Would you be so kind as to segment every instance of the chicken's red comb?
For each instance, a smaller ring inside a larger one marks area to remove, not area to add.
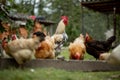
[[[61,16],[62,19],[68,20],[68,17],[66,16]]]

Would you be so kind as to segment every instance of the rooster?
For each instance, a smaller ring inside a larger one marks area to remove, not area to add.
[[[60,17],[63,19],[59,22],[55,33],[55,34],[51,37],[55,39],[58,38],[59,35],[59,39],[62,39],[62,41],[66,41],[68,38],[68,37],[65,31],[65,28],[68,24],[68,18],[69,17],[65,16]],[[55,40],[55,44],[57,41],[58,40]]]
[[[67,16],[63,16],[61,17],[62,19],[58,24],[55,34],[63,34],[65,32],[65,28],[68,24],[68,17]]]
[[[54,41],[56,46],[55,51],[56,49],[56,55],[57,57],[60,53],[62,47],[65,42],[68,38],[67,33],[66,35],[65,29],[68,24],[68,18],[69,17],[65,16],[60,17],[62,18],[58,24],[57,27],[55,34],[52,36],[52,38]]]
[[[34,38],[26,39],[20,38],[22,39],[18,39],[8,42],[7,46],[4,48],[6,52],[6,54],[7,54],[15,59],[20,66],[22,67],[23,63],[33,58],[31,57],[33,56],[35,52],[35,48],[36,50],[39,46],[39,43],[43,41],[44,41],[45,35],[41,32],[36,32],[32,35],[36,36]]]
[[[84,56],[86,49],[84,42],[85,40],[84,41],[84,37],[81,33],[79,37],[75,39],[73,43],[70,43],[69,48],[70,55],[70,59],[79,60],[83,60],[84,58]]]
[[[100,55],[100,59],[105,60],[107,61],[105,62],[116,65],[120,65],[120,45],[119,45],[113,49],[110,53],[104,53]]]
[[[116,37],[114,36],[109,37],[106,41],[93,40],[91,36],[88,35],[88,33],[86,33],[85,41],[86,49],[87,53],[91,55],[97,59],[99,59],[100,54],[107,52],[111,49],[112,44],[116,39]]]

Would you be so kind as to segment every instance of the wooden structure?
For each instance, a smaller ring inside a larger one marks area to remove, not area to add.
[[[25,68],[49,68],[53,67],[51,68],[61,69],[69,71],[95,71],[93,72],[98,71],[120,71],[120,65],[113,65],[109,64],[104,61],[98,61],[100,60],[96,61],[92,61],[78,60],[68,60],[70,61],[62,60],[46,59],[35,59],[30,61],[29,61],[26,63],[24,65]],[[2,58],[4,59],[0,59],[0,68],[1,70],[10,68],[11,67],[12,67],[18,68],[18,65],[14,59],[8,59]]]
[[[120,14],[120,0],[81,0],[82,11],[84,6],[85,7],[92,10],[100,12],[106,14],[113,14],[114,20],[113,19],[114,23],[114,35],[116,35],[116,14]],[[84,29],[83,25],[82,26]],[[83,19],[82,18],[82,20],[83,20]]]
[[[14,21],[26,21],[30,19],[32,18],[30,17],[39,18],[39,22],[42,24],[46,25],[47,26],[54,24],[55,24],[55,22],[48,20],[45,19],[45,17],[37,17],[33,15],[32,16],[30,15],[19,13],[14,13],[10,14],[10,13],[1,2],[0,5],[0,10],[4,12],[5,15],[6,13],[6,17],[7,17]]]
[[[4,7],[6,6],[1,3],[0,4],[0,10],[4,12],[6,15],[6,17],[8,17],[12,20],[17,21],[18,20],[25,21],[29,19],[31,19],[31,15],[24,14],[20,13],[14,13],[10,14],[10,12]],[[55,22],[48,20],[46,20],[46,19],[42,17],[43,18],[39,17],[40,19],[41,24],[48,25],[46,26],[53,24],[55,24]],[[33,16],[36,18],[39,18],[35,16]]]
[[[23,24],[25,25],[27,21],[31,19],[31,20],[39,19],[39,22],[44,25],[46,26],[44,27],[50,27],[48,31],[51,33],[49,34],[53,34],[53,27],[50,26],[55,24],[55,22],[53,21],[47,20],[45,17],[41,16],[40,17],[38,16],[31,15],[20,13],[10,13],[6,8],[6,6],[1,3],[0,4],[0,11],[4,12],[5,16],[6,19],[7,17],[7,21],[9,19],[11,21],[13,22],[11,23],[17,23],[18,25]],[[33,18],[34,18],[35,19],[33,19]],[[17,24],[15,24],[15,25],[16,25]]]
[[[31,19],[30,16],[31,18],[31,16],[23,14],[18,13],[16,14],[9,15],[10,18],[15,21],[20,21],[18,20],[25,21]],[[34,18],[38,18],[40,23],[46,26],[49,26],[55,24],[55,22],[48,20],[44,19],[46,18],[41,16],[41,17],[34,16],[36,17]]]

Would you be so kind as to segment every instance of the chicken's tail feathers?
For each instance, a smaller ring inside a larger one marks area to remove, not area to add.
[[[106,40],[108,41],[106,42],[112,43],[116,40],[116,36],[112,36]]]

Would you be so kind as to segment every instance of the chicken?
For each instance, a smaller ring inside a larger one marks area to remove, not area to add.
[[[100,55],[100,59],[105,60],[107,63],[116,65],[120,65],[120,45],[119,45],[113,49],[110,53],[104,53]]]
[[[97,59],[99,59],[100,54],[107,52],[111,49],[112,43],[115,41],[116,37],[114,36],[112,36],[105,41],[103,41],[93,40],[91,36],[90,36],[86,33],[85,41],[86,49],[87,53],[91,55]]]
[[[59,34],[55,34],[51,37],[53,41],[56,45],[54,46],[57,47],[63,40],[63,35]]]
[[[59,22],[55,33],[55,34],[51,37],[55,39],[55,42],[55,43],[58,42],[57,40],[61,41],[60,40],[60,39],[64,40],[68,39],[68,37],[65,31],[65,28],[68,24],[68,18],[69,17],[65,16],[60,17],[63,19]],[[56,39],[57,38],[59,37],[59,39]]]
[[[65,42],[68,38],[66,31],[65,33],[65,28],[68,24],[68,18],[69,17],[65,16],[60,17],[63,19],[59,21],[61,22],[59,22],[55,33],[53,36],[51,36],[54,41],[56,46],[55,51],[56,49],[56,55],[57,57],[60,53],[62,47]]]
[[[18,38],[16,34],[12,34],[11,36],[12,40],[17,40]]]
[[[68,24],[68,17],[67,16],[63,16],[61,17],[62,19],[58,24],[55,34],[63,34],[65,30],[65,28]]]
[[[105,33],[104,33],[106,37],[106,39],[107,39],[115,34],[113,34],[114,32],[114,30],[112,29],[107,30]]]
[[[83,60],[84,58],[84,56],[86,49],[84,42],[85,40],[84,41],[84,37],[81,33],[79,37],[75,39],[73,43],[70,43],[69,48],[70,55],[70,59],[79,60]]]
[[[26,39],[20,38],[22,39],[18,39],[8,42],[7,46],[4,48],[7,54],[15,59],[20,66],[25,62],[33,58],[31,57],[33,56],[35,52],[35,48],[36,50],[39,46],[39,43],[43,41],[44,41],[45,35],[41,32],[36,32],[32,35],[34,35],[34,38]]]
[[[40,43],[40,47],[36,49],[35,57],[38,59],[54,59],[55,57],[55,49],[54,51],[55,45],[51,37],[49,36],[48,36],[44,39],[46,40]]]
[[[117,46],[117,47],[113,49],[110,55],[107,60],[108,63],[113,64],[120,65],[120,45]]]
[[[111,53],[110,52],[106,52],[99,55],[99,60],[107,60]]]

